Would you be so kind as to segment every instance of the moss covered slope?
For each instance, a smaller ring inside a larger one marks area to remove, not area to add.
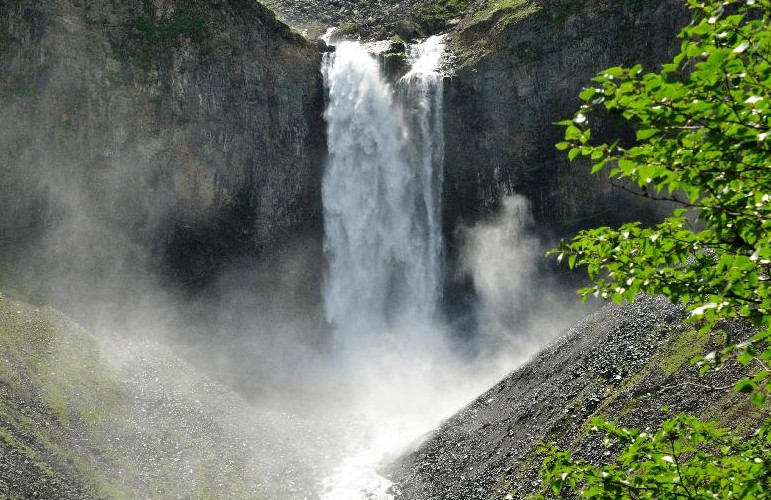
[[[179,360],[170,350],[150,341],[103,343],[56,310],[10,298],[8,293],[0,296],[0,497],[13,499],[50,498],[77,499],[102,498],[248,498],[291,499],[302,498],[322,474],[326,460],[321,456],[327,434],[283,413],[259,411]]]

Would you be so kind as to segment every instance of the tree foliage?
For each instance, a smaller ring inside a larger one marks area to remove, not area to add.
[[[592,432],[603,432],[605,447],[623,447],[614,462],[602,465],[596,465],[584,460],[574,460],[568,452],[550,449],[543,468],[549,495],[558,495],[567,489],[578,490],[581,498],[594,499],[690,499],[709,500],[730,498],[760,500],[769,498],[771,494],[771,430],[766,423],[752,439],[744,439],[729,431],[684,415],[680,415],[665,422],[656,433],[648,433],[624,428],[596,419]]]
[[[745,364],[754,358],[763,363],[771,360],[768,342],[771,337],[771,135],[771,0],[688,1],[695,20],[681,31],[681,52],[658,73],[644,73],[640,66],[610,68],[593,79],[596,84],[579,94],[584,103],[572,119],[561,123],[566,126],[565,140],[556,147],[567,150],[569,158],[589,157],[595,172],[605,169],[622,188],[679,205],[672,215],[652,228],[633,222],[616,229],[600,228],[583,231],[554,250],[560,260],[567,257],[570,266],[585,266],[593,284],[579,291],[584,296],[595,295],[615,300],[633,300],[637,293],[662,294],[687,306],[693,321],[701,321],[705,332],[722,318],[739,316],[755,323],[760,331],[747,345],[731,346],[726,350]],[[634,144],[592,142],[592,120],[600,109],[621,115],[637,130]],[[762,403],[771,386],[767,375],[741,386],[756,394],[756,402]]]
[[[649,198],[666,200],[678,206],[669,217],[651,228],[633,222],[614,229],[605,227],[583,231],[551,252],[561,260],[587,269],[592,284],[579,290],[580,295],[632,301],[638,293],[661,294],[684,305],[703,331],[711,330],[724,318],[743,318],[757,325],[757,334],[749,340],[706,355],[702,372],[732,358],[742,363],[758,365],[751,377],[736,383],[736,389],[750,394],[756,406],[763,408],[771,388],[771,347],[771,69],[771,0],[687,0],[695,18],[681,33],[681,52],[658,73],[645,73],[640,66],[610,68],[593,79],[595,84],[580,93],[583,104],[573,118],[560,123],[566,127],[565,140],[557,145],[572,160],[589,159],[595,172],[606,171],[619,187]],[[600,460],[585,461],[552,447],[545,448],[542,498],[566,495],[597,499],[658,499],[771,498],[771,418],[754,435],[723,429],[683,415],[665,421],[658,431],[648,433],[597,420],[592,431],[603,432],[608,450]],[[637,132],[630,145],[620,140],[611,143],[594,141],[591,132],[599,114],[608,112],[621,115]]]

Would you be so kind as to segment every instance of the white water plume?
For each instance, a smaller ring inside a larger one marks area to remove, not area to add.
[[[481,340],[478,358],[462,362],[450,347],[436,313],[440,293],[441,239],[440,204],[444,147],[442,124],[442,77],[438,70],[444,48],[442,37],[434,37],[407,50],[411,70],[391,87],[382,74],[377,60],[361,44],[345,42],[325,58],[324,75],[329,94],[327,110],[329,156],[323,182],[326,251],[329,266],[324,292],[325,315],[333,328],[337,347],[336,368],[342,372],[336,390],[345,395],[341,419],[348,434],[345,457],[322,482],[322,500],[392,500],[389,481],[378,474],[378,466],[389,457],[395,458],[433,427],[507,372],[539,343],[529,337],[542,325],[531,325],[512,317],[536,304],[527,292],[542,293],[536,282],[535,258],[542,255],[537,241],[526,235],[530,220],[528,204],[522,197],[505,200],[501,219],[468,230],[465,260],[481,299],[480,313],[487,336]]]
[[[491,220],[480,223],[463,231],[463,269],[472,279],[479,303],[477,312],[481,335],[475,340],[479,358],[489,366],[498,366],[501,370],[512,369],[512,359],[525,359],[542,347],[544,343],[586,314],[586,308],[577,298],[572,289],[566,288],[542,269],[546,262],[544,255],[549,245],[538,239],[531,229],[534,223],[529,201],[521,195],[513,195],[503,199],[500,213]]]

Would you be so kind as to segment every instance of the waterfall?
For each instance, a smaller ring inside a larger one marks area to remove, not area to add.
[[[324,57],[323,73],[329,97],[325,116],[328,126],[328,155],[322,187],[328,269],[324,292],[325,315],[332,326],[342,360],[354,366],[348,375],[351,382],[362,384],[358,393],[363,432],[354,440],[344,461],[324,480],[322,500],[391,500],[390,483],[376,472],[380,459],[410,442],[428,428],[424,420],[440,408],[435,403],[427,411],[425,394],[436,394],[431,358],[441,351],[436,325],[436,313],[440,290],[441,236],[440,207],[443,153],[442,106],[442,80],[437,68],[444,50],[443,37],[433,37],[408,49],[407,58],[412,70],[392,85],[388,83],[376,58],[361,44],[346,41]]]
[[[325,57],[323,73],[328,91],[328,103],[325,116],[328,126],[328,155],[322,188],[328,273],[324,293],[325,314],[339,338],[356,343],[382,331],[395,329],[402,324],[431,324],[435,316],[440,287],[440,258],[441,254],[440,197],[443,153],[442,132],[442,87],[438,67],[443,49],[442,37],[433,37],[422,44],[409,48],[408,59],[412,69],[393,88],[382,75],[377,60],[360,43],[344,42]]]

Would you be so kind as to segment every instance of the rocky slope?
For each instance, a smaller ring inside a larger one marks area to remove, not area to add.
[[[125,292],[127,269],[138,275],[144,267],[165,272],[169,282],[194,287],[205,285],[228,263],[286,252],[295,240],[320,241],[320,168],[324,153],[323,96],[317,48],[275,18],[273,13],[252,0],[153,0],[97,1],[61,0],[38,2],[16,0],[0,2],[0,211],[9,215],[0,221],[3,258],[22,257],[32,273],[49,268],[56,274],[78,275],[98,299],[107,283],[118,281]]]
[[[463,16],[473,10],[475,5],[480,3],[473,0],[401,0],[397,1],[375,0],[266,0],[264,3],[275,11],[290,24],[301,29],[306,36],[313,39],[323,33],[329,27],[336,27],[345,34],[383,40],[397,34],[406,40],[410,40],[446,31],[458,24]]]
[[[640,297],[633,305],[608,306],[582,320],[570,329],[565,336],[493,387],[428,435],[425,440],[389,468],[397,500],[445,500],[520,499],[538,490],[540,458],[537,450],[541,442],[554,442],[580,456],[597,458],[606,451],[599,438],[586,435],[591,418],[598,416],[626,425],[644,428],[656,426],[670,414],[688,412],[751,432],[758,426],[761,416],[747,398],[732,391],[731,384],[746,372],[736,363],[719,372],[700,379],[696,368],[689,364],[690,358],[706,353],[729,332],[734,339],[748,336],[748,327],[725,324],[725,331],[703,336],[678,322],[684,317],[683,311],[662,298]],[[661,410],[669,406],[669,414]]]
[[[0,272],[0,463],[0,497],[8,499],[44,499],[217,498],[261,498],[293,500],[312,497],[338,455],[340,436],[315,415],[311,420],[255,407],[200,373],[198,369],[179,359],[171,350],[149,340],[131,339],[99,340],[53,308],[28,303],[17,297]]]

